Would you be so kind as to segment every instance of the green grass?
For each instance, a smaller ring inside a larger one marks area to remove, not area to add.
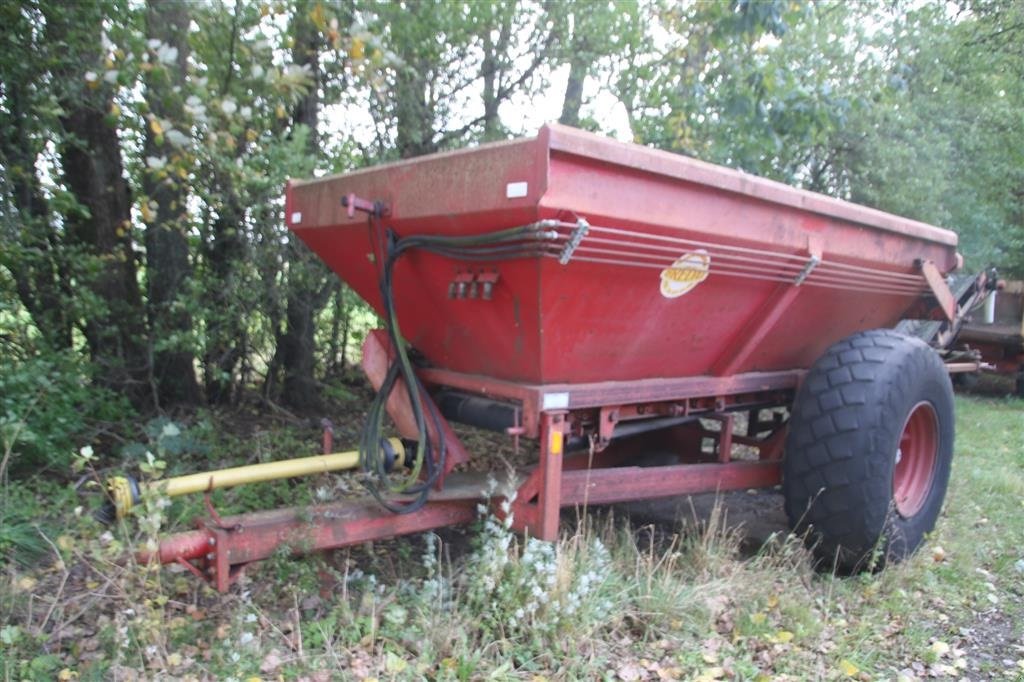
[[[441,545],[426,535],[296,560],[282,554],[269,559],[230,595],[217,595],[185,574],[115,563],[125,546],[147,540],[130,529],[111,537],[83,520],[44,533],[47,559],[30,566],[8,562],[0,599],[0,675],[5,679],[51,679],[62,673],[92,680],[127,676],[189,678],[331,679],[341,670],[346,678],[387,680],[568,679],[1024,679],[1020,623],[1024,618],[1024,403],[1014,400],[958,399],[958,433],[953,475],[945,509],[935,532],[913,559],[877,574],[842,579],[814,572],[806,550],[794,539],[781,536],[752,557],[740,553],[741,528],[727,524],[720,506],[694,532],[682,524],[643,530],[603,513],[568,525],[555,548],[516,537],[495,519],[485,519],[469,534],[471,546]],[[315,486],[280,485],[270,488],[274,504],[310,501]],[[268,501],[240,491],[221,499],[231,509]],[[242,450],[253,444],[224,442],[212,450]],[[298,437],[285,435],[280,446],[298,447]],[[167,522],[194,510],[175,507]]]

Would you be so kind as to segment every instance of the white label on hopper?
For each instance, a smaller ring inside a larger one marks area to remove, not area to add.
[[[512,182],[507,184],[506,191],[506,195],[509,199],[526,197],[528,193],[528,183],[524,181],[522,182]]]
[[[569,400],[570,394],[567,392],[561,392],[559,393],[547,393],[543,395],[542,404],[542,410],[563,409],[567,409],[569,405]]]
[[[302,212],[293,212],[291,215],[291,224],[297,224],[301,223],[302,217]]]

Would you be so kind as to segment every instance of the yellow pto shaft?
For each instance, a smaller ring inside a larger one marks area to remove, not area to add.
[[[174,477],[140,484],[129,476],[115,476],[108,480],[107,487],[113,505],[116,518],[123,518],[133,506],[140,501],[140,488],[146,490],[157,490],[170,497],[209,491],[215,489],[235,487],[239,485],[353,469],[359,465],[359,451],[344,452],[250,465]],[[387,439],[385,448],[393,450],[393,466],[404,464],[405,448],[400,438]]]

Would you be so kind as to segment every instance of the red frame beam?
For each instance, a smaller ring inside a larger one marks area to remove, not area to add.
[[[428,368],[420,373],[426,385],[441,385],[522,403],[523,431],[540,438],[538,465],[521,480],[512,507],[515,527],[547,541],[557,540],[561,507],[585,504],[604,504],[703,492],[766,487],[780,482],[779,456],[785,427],[779,424],[767,437],[732,435],[733,414],[708,410],[704,416],[721,421],[721,431],[706,431],[695,422],[696,439],[674,440],[700,459],[699,445],[706,436],[716,439],[718,463],[679,464],[645,468],[620,465],[644,446],[645,439],[616,441],[599,450],[596,440],[592,452],[565,457],[566,438],[595,411],[614,422],[664,416],[689,409],[691,401],[722,406],[734,400],[772,398],[772,403],[786,404],[785,395],[797,386],[804,373],[799,370],[743,374],[727,377],[698,377],[586,384],[524,385]],[[480,502],[486,502],[485,486],[470,474],[455,474],[449,485],[432,492],[428,504],[409,514],[392,514],[371,499],[308,509],[285,509],[235,516],[200,524],[200,530],[173,535],[162,542],[155,558],[162,563],[182,563],[220,590],[227,590],[246,565],[268,557],[284,545],[296,553],[330,549],[470,522]],[[759,448],[760,461],[730,461],[733,441]],[[462,447],[446,421],[441,434],[458,449]],[[381,361],[387,348],[379,342],[369,354]]]
[[[759,462],[732,462],[725,464],[686,464],[652,467],[623,467],[611,469],[577,470],[564,472],[561,483],[562,507],[589,504],[607,504],[696,493],[761,488],[777,485],[781,481],[780,464],[774,461]]]

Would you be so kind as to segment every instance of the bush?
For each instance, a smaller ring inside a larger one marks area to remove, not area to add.
[[[46,348],[24,313],[18,306],[0,301],[0,479],[8,474],[48,467],[67,468],[77,446],[95,434],[90,433],[98,422],[118,421],[130,415],[130,408],[125,400],[106,390],[92,385],[92,366],[72,349],[57,351]]]
[[[80,443],[96,422],[120,420],[129,409],[126,403],[110,392],[90,385],[89,370],[82,361],[67,354],[54,353],[32,357],[8,359],[0,365],[0,444],[10,467],[16,471],[44,467],[66,467],[70,462],[76,443]]]

